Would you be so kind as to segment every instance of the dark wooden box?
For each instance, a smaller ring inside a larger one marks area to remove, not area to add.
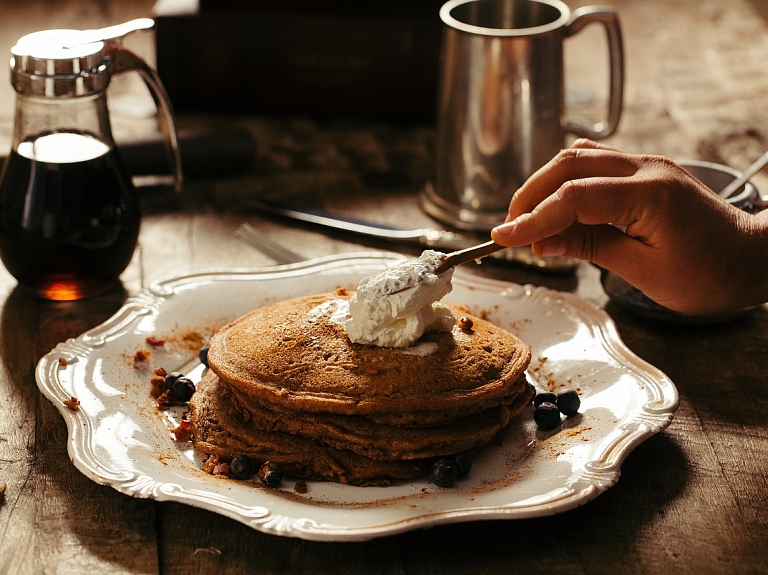
[[[441,2],[430,0],[352,1],[268,0],[186,0],[178,7],[173,0],[165,0],[155,5],[157,66],[161,78],[177,111],[278,115],[305,115],[318,118],[347,118],[405,122],[430,122],[435,118],[436,89],[442,31],[438,13]]]

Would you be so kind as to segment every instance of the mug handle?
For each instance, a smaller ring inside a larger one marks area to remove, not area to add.
[[[566,130],[578,136],[593,139],[600,139],[609,136],[616,130],[621,115],[623,103],[624,75],[624,59],[622,35],[617,12],[612,8],[604,6],[587,6],[575,10],[566,28],[565,37],[573,36],[589,24],[595,22],[601,23],[606,29],[610,58],[610,87],[608,113],[607,120],[589,127],[567,121]]]
[[[165,90],[156,71],[152,68],[142,59],[116,42],[107,42],[107,52],[112,59],[112,68],[111,73],[114,75],[133,70],[137,71],[147,86],[154,100],[160,111],[160,122],[164,137],[167,156],[174,178],[176,191],[181,191],[183,180],[181,158],[175,119],[169,96]]]

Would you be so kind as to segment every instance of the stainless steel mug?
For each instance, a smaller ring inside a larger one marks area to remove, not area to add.
[[[434,181],[427,186],[422,197],[423,208],[430,216],[459,229],[486,231],[503,221],[512,195],[532,173],[563,149],[567,133],[596,139],[604,138],[615,131],[621,114],[624,82],[624,64],[621,31],[617,13],[610,7],[583,7],[573,12],[560,0],[449,0],[439,12],[445,26],[442,52]],[[610,92],[607,120],[591,127],[570,123],[565,116],[563,41],[591,23],[602,23],[607,33],[610,58]]]

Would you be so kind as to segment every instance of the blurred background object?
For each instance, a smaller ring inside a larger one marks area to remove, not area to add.
[[[441,39],[441,28],[438,12],[443,0],[395,0],[383,1],[333,0],[321,2],[306,0],[269,0],[257,2],[242,0],[160,0],[155,7],[158,70],[178,111],[310,115],[314,117],[343,117],[401,122],[432,121],[435,111],[437,73]]]

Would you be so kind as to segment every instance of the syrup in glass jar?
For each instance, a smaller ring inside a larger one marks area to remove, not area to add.
[[[110,289],[130,262],[137,242],[140,222],[140,211],[134,188],[114,149],[100,140],[87,134],[75,132],[54,132],[21,142],[11,152],[6,162],[0,185],[0,258],[9,272],[23,285],[31,289],[39,296],[54,300],[73,300],[102,293]]]

